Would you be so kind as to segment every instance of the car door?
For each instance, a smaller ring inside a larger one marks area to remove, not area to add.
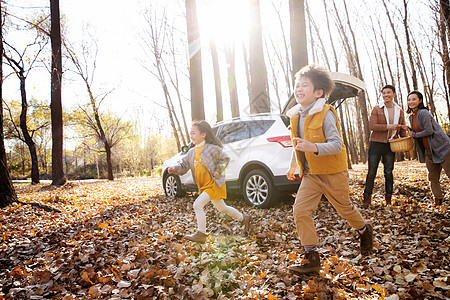
[[[239,177],[239,173],[242,167],[248,159],[249,151],[249,145],[251,141],[250,134],[247,122],[243,121],[234,122],[222,125],[221,129],[218,133],[218,137],[222,142],[224,146],[224,150],[230,158],[229,164],[226,170],[226,177],[227,181],[232,180],[237,180]]]

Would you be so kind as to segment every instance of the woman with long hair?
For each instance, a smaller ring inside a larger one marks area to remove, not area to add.
[[[407,102],[408,108],[407,113],[412,114],[409,116],[410,128],[409,126],[410,134],[415,140],[415,147],[420,162],[425,162],[428,172],[428,178],[430,182],[432,192],[434,196],[436,206],[442,205],[443,201],[443,194],[440,185],[440,173],[443,168],[450,179],[450,138],[439,125],[425,106],[423,102],[423,94],[417,91],[411,91],[408,95]]]

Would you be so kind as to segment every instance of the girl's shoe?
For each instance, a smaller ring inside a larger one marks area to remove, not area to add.
[[[195,234],[189,235],[184,236],[185,239],[195,242],[200,243],[205,243],[208,235],[202,232],[198,231]]]
[[[249,234],[251,229],[251,221],[252,217],[249,215],[245,215],[244,214],[243,219],[241,222],[244,226],[244,232],[245,234]]]

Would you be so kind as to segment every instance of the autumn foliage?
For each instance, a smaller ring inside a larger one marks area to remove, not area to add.
[[[57,189],[43,184],[17,186],[18,198],[24,202],[37,202],[59,209],[60,213],[50,212],[28,205],[14,205],[0,210],[0,299],[210,299],[344,299],[348,298],[369,299],[443,299],[450,297],[450,273],[448,252],[450,244],[450,224],[448,215],[449,181],[447,177],[441,180],[448,200],[440,209],[433,207],[424,165],[413,162],[403,162],[396,164],[394,206],[388,209],[382,205],[383,176],[377,176],[373,208],[362,211],[364,217],[374,225],[375,251],[369,258],[359,256],[357,235],[327,201],[322,201],[315,218],[321,243],[322,270],[317,274],[298,276],[287,271],[289,266],[302,260],[302,248],[295,231],[290,201],[286,200],[274,208],[262,210],[246,206],[240,197],[235,196],[228,200],[232,205],[254,216],[254,233],[248,237],[244,236],[238,222],[216,211],[211,205],[206,207],[208,228],[211,234],[205,245],[199,245],[182,239],[183,234],[192,233],[196,226],[192,206],[195,197],[171,199],[164,196],[159,178],[122,179],[113,182],[101,181],[87,183],[69,182]],[[356,203],[360,203],[366,171],[366,165],[357,165],[351,172],[351,198]]]

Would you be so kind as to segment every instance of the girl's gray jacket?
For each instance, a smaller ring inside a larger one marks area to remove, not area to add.
[[[448,136],[435,120],[427,109],[419,109],[417,113],[417,122],[419,127],[422,131],[413,133],[412,136],[415,140],[415,146],[420,162],[425,162],[425,157],[424,150],[419,145],[419,138],[426,137],[428,141],[432,155],[432,159],[434,163],[438,164],[443,162],[446,158],[449,153],[450,149],[450,139]],[[409,121],[412,129],[413,116],[412,113],[409,117]]]
[[[206,143],[203,149],[200,154],[202,158],[207,169],[220,188],[225,182],[225,170],[230,160],[229,156],[225,153],[221,147],[212,144]],[[195,147],[189,150],[187,154],[183,157],[181,162],[173,167],[175,169],[175,173],[179,175],[183,175],[190,169],[195,183],[195,169],[194,165]],[[220,177],[216,179],[212,174],[216,171],[220,172]]]

